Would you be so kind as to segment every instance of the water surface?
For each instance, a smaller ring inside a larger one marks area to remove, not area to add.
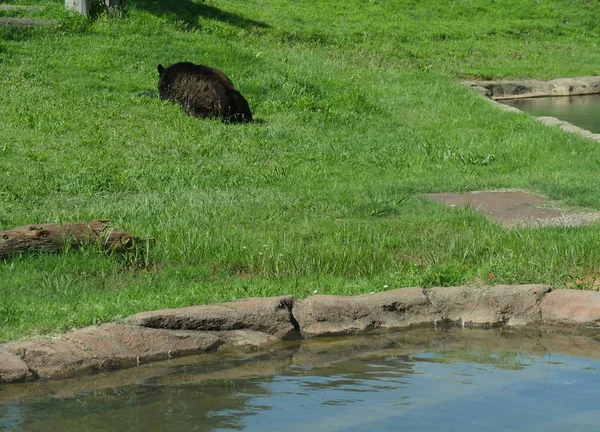
[[[161,371],[126,385],[102,388],[102,377],[74,381],[89,389],[62,396],[58,384],[38,384],[52,394],[19,397],[0,402],[0,431],[233,431],[469,431],[598,431],[600,421],[600,362],[591,357],[599,355],[597,337],[545,335],[521,335],[496,331],[453,330],[440,332],[424,331],[416,333],[318,341],[284,345],[281,350],[242,357],[223,367],[226,362],[192,362]],[[9,393],[16,387],[6,386],[3,390]]]
[[[565,97],[549,97],[518,99],[501,101],[503,103],[515,107],[536,117],[545,116],[555,117],[594,133],[600,133],[600,94],[588,95]]]

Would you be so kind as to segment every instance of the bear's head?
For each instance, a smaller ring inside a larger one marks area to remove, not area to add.
[[[159,97],[162,99],[169,99],[171,96],[170,82],[172,78],[171,74],[165,74],[165,70],[166,70],[162,64],[158,64],[157,69],[159,74],[158,85]]]

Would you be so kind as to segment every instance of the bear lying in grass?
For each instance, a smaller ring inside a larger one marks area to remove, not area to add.
[[[160,99],[178,102],[189,115],[202,118],[213,117],[218,117],[228,122],[251,122],[252,116],[248,103],[241,93],[235,89],[230,79],[220,70],[203,65],[198,65],[188,62],[180,62],[166,68],[159,64],[157,68],[159,73],[158,90]]]

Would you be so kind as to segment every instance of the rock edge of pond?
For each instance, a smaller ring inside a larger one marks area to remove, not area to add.
[[[496,327],[503,326],[533,328],[545,325],[596,327],[600,324],[600,291],[553,290],[549,285],[499,285],[482,287],[405,288],[351,297],[327,295],[317,295],[301,300],[288,296],[268,298],[250,298],[228,303],[195,306],[139,313],[120,322],[88,327],[62,334],[0,345],[0,381],[5,383],[66,378],[134,367],[146,363],[190,355],[232,349],[258,349],[286,340],[361,334],[371,332],[427,326],[457,325],[479,327]]]
[[[600,76],[582,76],[584,77],[560,78],[548,81],[530,79],[520,80],[476,81],[464,81],[463,84],[487,98],[502,110],[510,112],[523,112],[517,108],[503,104],[503,100],[527,98],[589,95],[600,94]],[[536,120],[546,125],[557,126],[567,132],[577,134],[585,138],[600,142],[600,134],[595,134],[565,121],[549,116],[536,117]]]

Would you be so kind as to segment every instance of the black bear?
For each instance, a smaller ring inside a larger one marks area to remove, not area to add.
[[[188,62],[180,62],[166,68],[159,64],[157,68],[159,75],[158,87],[159,97],[164,100],[170,100],[178,102],[189,115],[199,117],[221,117],[224,121],[235,122],[249,122],[253,119],[248,103],[241,93],[235,89],[231,80],[220,70],[203,65],[198,65]]]

